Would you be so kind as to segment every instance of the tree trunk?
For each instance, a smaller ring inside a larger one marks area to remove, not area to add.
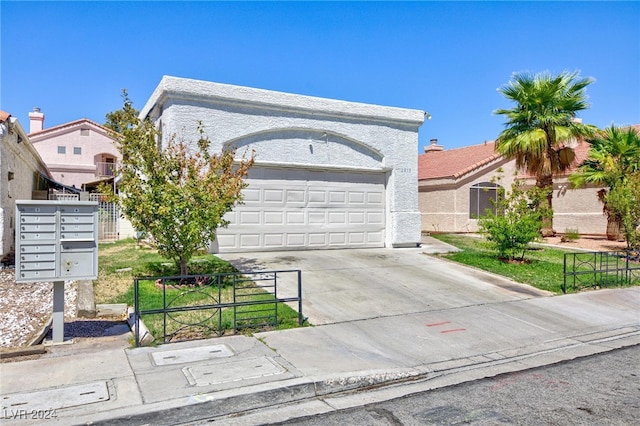
[[[552,213],[553,184],[553,177],[551,176],[538,177],[535,185],[542,189],[549,190],[546,199],[549,209]],[[547,217],[543,217],[542,221],[541,234],[544,237],[549,237],[557,235],[553,227],[553,214]]]
[[[612,241],[623,241],[625,238],[622,227],[621,220],[617,217],[613,215],[609,215],[607,218],[607,223],[606,234],[607,240]]]
[[[187,260],[188,259],[180,258],[179,264],[180,268],[180,272],[182,276],[188,275]]]

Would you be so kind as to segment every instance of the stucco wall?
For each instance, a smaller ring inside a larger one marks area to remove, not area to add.
[[[15,200],[31,200],[34,181],[34,173],[39,172],[44,175],[48,175],[46,167],[37,152],[30,143],[28,138],[21,125],[15,118],[11,118],[6,122],[0,122],[0,219],[2,223],[0,252],[4,255],[13,250],[15,241]],[[10,171],[13,179],[9,180]]]
[[[597,193],[600,188],[591,186],[578,189],[571,189],[571,185],[566,178],[556,178],[554,181],[553,205],[554,213],[554,230],[559,233],[565,233],[568,229],[576,230],[581,234],[597,234],[601,235],[606,233],[607,220],[602,210],[602,204],[598,201]]]
[[[459,178],[440,179],[429,181],[423,181],[419,183],[419,193],[421,217],[421,227],[424,232],[474,232],[478,231],[477,220],[469,217],[470,189],[472,185],[484,182],[490,182],[500,176],[501,180],[499,184],[508,190],[512,185],[515,169],[515,163],[502,160],[497,160],[480,169]],[[500,167],[503,173],[497,173]]]
[[[42,158],[50,169],[53,179],[66,185],[80,188],[82,184],[96,179],[96,163],[105,161],[104,156],[115,157],[119,162],[120,154],[112,140],[100,126],[96,126],[86,119],[49,129],[30,135],[30,139]],[[66,150],[65,154],[58,154],[58,146],[64,146]],[[81,148],[81,154],[74,154],[74,147]]]
[[[458,180],[451,178],[419,182],[419,194],[421,217],[421,229],[426,232],[478,232],[477,220],[469,218],[469,201],[470,187],[475,184],[483,182],[489,182],[498,175],[497,170],[499,166],[503,171],[501,184],[506,190],[510,190],[515,170],[515,162],[500,160],[484,167],[475,173]],[[565,233],[568,229],[577,230],[581,234],[606,234],[606,218],[602,213],[602,204],[598,201],[597,192],[600,188],[594,186],[578,189],[572,189],[566,177],[554,179],[553,207],[554,211],[554,229],[559,233]],[[529,179],[525,184],[533,185],[536,181]]]
[[[240,146],[239,154],[245,149],[256,150],[256,164],[323,169],[386,172],[388,176],[386,208],[386,246],[416,245],[420,240],[420,217],[417,192],[417,163],[418,129],[424,121],[424,111],[386,107],[326,99],[165,76],[141,112],[141,116],[151,115],[162,127],[165,144],[169,134],[193,141],[197,140],[196,123],[200,120],[212,144],[211,150],[217,153],[226,143]]]

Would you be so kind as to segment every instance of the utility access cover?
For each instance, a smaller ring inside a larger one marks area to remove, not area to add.
[[[211,359],[234,356],[233,350],[228,346],[224,344],[207,346],[181,349],[155,352],[151,354],[153,361],[156,366],[169,365],[184,363],[195,362]]]
[[[247,359],[218,364],[202,365],[186,367],[182,370],[192,386],[203,386],[226,383],[282,374],[287,371],[272,358],[264,357]]]
[[[107,382],[101,381],[86,384],[36,391],[25,393],[11,394],[2,396],[2,413],[19,410],[29,412],[40,410],[52,410],[84,405],[99,402],[108,401],[110,398]]]

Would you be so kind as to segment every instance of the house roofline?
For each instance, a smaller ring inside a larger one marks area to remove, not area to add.
[[[140,111],[139,118],[145,118],[151,114],[156,105],[162,104],[168,99],[177,99],[203,101],[214,103],[247,106],[262,109],[284,110],[336,117],[354,117],[389,123],[398,123],[419,127],[424,123],[426,112],[419,110],[354,102],[274,91],[263,89],[169,76],[164,76],[145,105]]]
[[[29,134],[29,137],[38,139],[46,135],[64,130],[73,128],[85,123],[90,125],[98,129],[102,133],[106,136],[110,136],[114,132],[110,129],[95,122],[91,120],[86,118],[79,119],[59,125],[44,129],[40,131]]]

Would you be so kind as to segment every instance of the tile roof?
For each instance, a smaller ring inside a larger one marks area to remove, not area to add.
[[[7,112],[0,110],[0,121],[6,122],[11,116],[11,114]]]
[[[481,167],[501,157],[500,155],[494,152],[495,142],[491,141],[482,144],[448,150],[427,152],[418,156],[418,180],[444,178],[457,178],[463,175]]]
[[[448,150],[438,151],[432,151],[419,155],[418,160],[418,180],[422,180],[448,178],[452,178],[456,179],[479,168],[488,164],[502,157],[494,151],[495,145],[495,141],[489,141],[482,144]],[[562,175],[569,175],[587,158],[590,147],[588,143],[581,141],[574,147],[575,157],[574,165],[566,172]],[[628,126],[640,131],[640,124]],[[534,177],[525,172],[521,176],[527,178]]]
[[[30,137],[37,136],[58,131],[62,129],[69,128],[80,125],[85,123],[94,126],[102,131],[106,134],[110,134],[111,130],[106,127],[86,118],[79,119],[59,125],[41,130],[42,131],[34,132],[29,134]]]

